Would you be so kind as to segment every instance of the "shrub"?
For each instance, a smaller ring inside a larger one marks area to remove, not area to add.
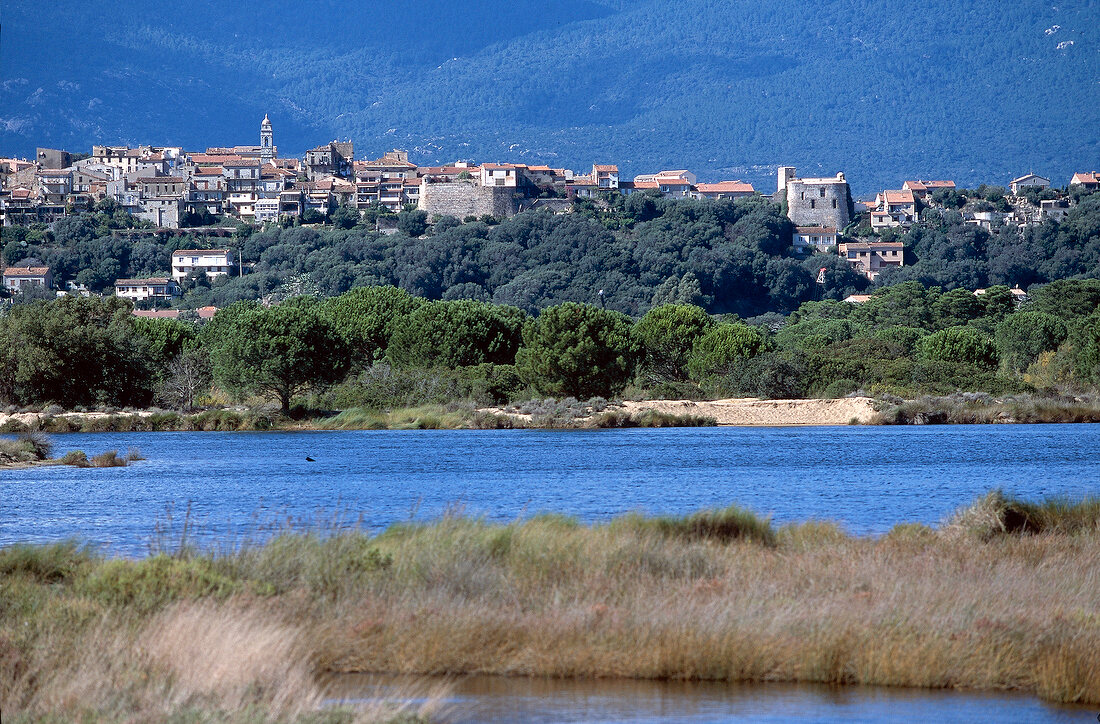
[[[66,453],[60,460],[61,464],[79,467],[89,467],[90,464],[86,455],[82,450],[74,450]]]
[[[49,459],[52,453],[53,447],[52,443],[46,435],[36,432],[26,432],[19,435],[17,440],[39,460],[44,460]]]
[[[759,330],[742,323],[723,323],[713,327],[697,339],[687,363],[687,368],[692,379],[699,381],[716,374],[722,374],[741,361],[753,358],[765,349],[764,337]]]
[[[101,468],[116,467],[125,467],[128,463],[126,458],[119,456],[117,450],[110,450],[95,456],[90,460],[93,467]]]
[[[27,576],[44,583],[55,583],[72,579],[96,559],[94,552],[84,544],[72,540],[51,544],[16,544],[0,548],[0,578],[19,575]]]
[[[991,340],[973,329],[962,327],[952,327],[922,338],[919,343],[919,349],[922,360],[957,362],[984,368],[992,368],[997,366],[997,351]]]
[[[161,554],[140,560],[115,559],[105,562],[86,578],[80,587],[81,592],[114,606],[131,606],[140,611],[149,611],[175,601],[210,596],[223,599],[237,589],[237,583],[216,570],[213,561],[207,558],[176,558]]]
[[[1054,533],[1070,535],[1096,532],[1100,527],[1100,497],[1091,496],[1074,501],[1064,498],[1049,498],[1039,502],[1030,502],[1007,496],[1001,490],[994,490],[957,512],[944,528],[949,532],[962,532],[986,540],[1004,534],[1033,534]]]
[[[641,532],[654,532],[663,536],[689,541],[700,540],[712,540],[720,542],[743,540],[772,545],[776,543],[776,534],[768,517],[762,518],[751,512],[735,505],[722,509],[701,511],[687,516],[669,516],[648,518],[636,515],[627,516],[618,522]]]

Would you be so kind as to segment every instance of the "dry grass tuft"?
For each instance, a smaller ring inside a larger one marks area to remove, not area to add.
[[[117,467],[125,467],[129,464],[127,458],[119,455],[117,450],[109,450],[94,456],[91,460],[92,467],[102,468]]]

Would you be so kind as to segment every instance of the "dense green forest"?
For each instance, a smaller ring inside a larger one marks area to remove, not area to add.
[[[688,201],[636,195],[612,198],[609,205],[580,202],[571,215],[534,210],[506,220],[428,219],[421,211],[403,212],[397,219],[397,234],[376,233],[368,218],[338,210],[329,226],[241,227],[231,236],[213,239],[125,229],[133,219],[105,202],[97,212],[64,217],[51,228],[7,227],[0,231],[3,258],[9,265],[32,257],[50,265],[59,284],[72,280],[109,294],[115,279],[167,274],[172,250],[227,245],[239,252],[252,273],[208,281],[201,275],[184,283],[183,307],[223,306],[242,300],[276,301],[304,294],[328,298],[361,286],[394,285],[424,299],[471,299],[515,306],[529,313],[567,301],[596,304],[637,318],[659,303],[695,304],[714,314],[736,314],[743,318],[791,313],[803,302],[847,297],[872,285],[835,254],[796,255],[790,245],[792,228],[778,206],[760,198],[732,201]],[[977,289],[995,284],[1025,287],[1073,277],[1100,277],[1100,194],[1081,196],[1062,221],[1049,220],[1021,231],[1009,226],[990,232],[964,222],[957,210],[924,209],[921,222],[903,234],[892,230],[886,236],[905,242],[906,267],[881,274],[877,287],[914,279],[928,287]],[[821,267],[826,269],[823,285],[814,282]],[[959,198],[977,195],[963,189]]]
[[[860,306],[834,300],[803,303],[783,325],[748,324],[734,317],[715,318],[693,304],[661,304],[636,321],[619,312],[567,301],[544,309],[535,318],[516,307],[472,300],[428,301],[394,287],[362,287],[326,300],[300,295],[268,308],[250,300],[232,304],[205,323],[133,317],[130,304],[122,299],[72,296],[11,306],[0,319],[0,403],[11,406],[162,406],[183,410],[241,400],[277,400],[284,414],[293,413],[297,400],[310,410],[373,409],[464,401],[481,405],[549,396],[560,398],[758,396],[778,398],[846,395],[857,391],[885,398],[973,391],[1003,394],[1035,391],[1064,393],[1094,388],[1100,381],[1100,280],[1058,281],[1038,288],[1021,308],[1006,286],[990,287],[982,297],[961,288],[946,292],[910,281],[879,290]]]
[[[898,186],[904,178],[953,178],[961,184],[1002,182],[1032,169],[1062,184],[1076,170],[1094,170],[1100,158],[1100,107],[1090,102],[1100,70],[1100,17],[1093,1],[965,3],[937,0],[903,8],[870,0],[788,3],[773,0],[595,1],[450,3],[445,0],[358,4],[198,0],[166,6],[123,0],[46,3],[12,0],[4,4],[0,141],[2,152],[29,155],[37,145],[87,151],[93,143],[177,143],[191,148],[256,142],[258,120],[270,112],[281,153],[291,156],[336,137],[354,139],[358,153],[372,158],[393,147],[408,148],[415,162],[445,162],[460,158],[538,162],[583,169],[594,162],[617,162],[627,177],[661,168],[692,168],[704,180],[741,177],[767,192],[774,188],[774,166],[790,163],[809,175],[846,172],[858,195]]]

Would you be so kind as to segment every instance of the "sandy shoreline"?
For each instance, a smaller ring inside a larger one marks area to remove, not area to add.
[[[793,426],[844,425],[851,424],[853,420],[861,424],[869,423],[877,412],[872,398],[858,397],[856,398],[771,400],[755,399],[727,399],[711,401],[661,400],[639,402],[629,401],[622,403],[625,409],[632,412],[650,409],[671,414],[713,417],[721,425],[746,426]]]
[[[877,412],[872,398],[858,398],[771,400],[748,398],[725,399],[712,401],[671,400],[629,401],[608,405],[609,410],[622,410],[632,414],[650,410],[675,415],[713,418],[721,426],[791,426],[846,425],[854,421],[863,424],[869,423]],[[144,418],[154,415],[153,411],[141,410],[111,414],[102,412],[64,412],[53,415],[45,413],[0,413],[0,428],[10,421],[33,427],[46,418],[63,418],[76,422],[114,417],[131,417]],[[529,424],[533,416],[502,408],[486,408],[485,412],[509,416]],[[282,429],[311,429],[309,423],[295,422]]]

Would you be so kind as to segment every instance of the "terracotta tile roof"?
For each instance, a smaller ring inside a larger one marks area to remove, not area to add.
[[[914,197],[911,190],[884,190],[882,194],[884,202],[888,204],[911,204],[915,203]]]
[[[157,177],[141,177],[136,180],[140,183],[181,183],[185,180],[181,177],[167,176],[161,176]]]
[[[28,267],[9,267],[4,270],[3,275],[7,277],[36,276],[44,276],[50,271],[48,266],[30,266]]]
[[[634,181],[632,186],[636,189],[659,189],[659,184],[655,181]]]
[[[155,278],[133,279],[119,279],[113,284],[117,287],[120,286],[141,286],[162,285],[166,285],[171,281],[166,277],[157,277]]]
[[[219,308],[212,306],[207,306],[196,309],[198,316],[202,319],[209,319],[213,317],[217,312]]]
[[[180,310],[171,309],[163,310],[142,310],[135,309],[131,312],[135,316],[143,318],[155,318],[178,319],[180,314]]]
[[[903,242],[853,242],[839,245],[842,254],[848,250],[861,251],[903,250],[904,246]]]
[[[204,255],[223,254],[227,254],[232,250],[228,249],[215,249],[203,250],[181,249],[172,252],[173,255]]]
[[[696,190],[703,193],[753,193],[754,189],[751,184],[739,181],[724,181],[715,183],[704,183],[696,185]]]
[[[1096,172],[1078,172],[1073,175],[1070,184],[1085,184],[1089,185],[1096,184],[1100,184],[1100,173]]]
[[[37,172],[39,176],[67,176],[71,174],[71,170],[65,169],[42,169]]]
[[[221,165],[230,161],[241,161],[245,159],[237,155],[213,154],[196,153],[190,155],[190,160],[196,164],[204,164]]]
[[[833,227],[809,226],[800,226],[795,228],[798,234],[809,235],[835,235],[837,230]]]
[[[220,166],[209,166],[196,169],[195,174],[200,176],[204,175],[219,176],[223,173],[223,168]]]
[[[611,172],[618,173],[619,170],[617,165],[611,164],[607,165],[594,165],[593,169],[598,172]]]
[[[657,181],[661,186],[691,186],[691,182],[685,179],[677,178],[658,178]]]

